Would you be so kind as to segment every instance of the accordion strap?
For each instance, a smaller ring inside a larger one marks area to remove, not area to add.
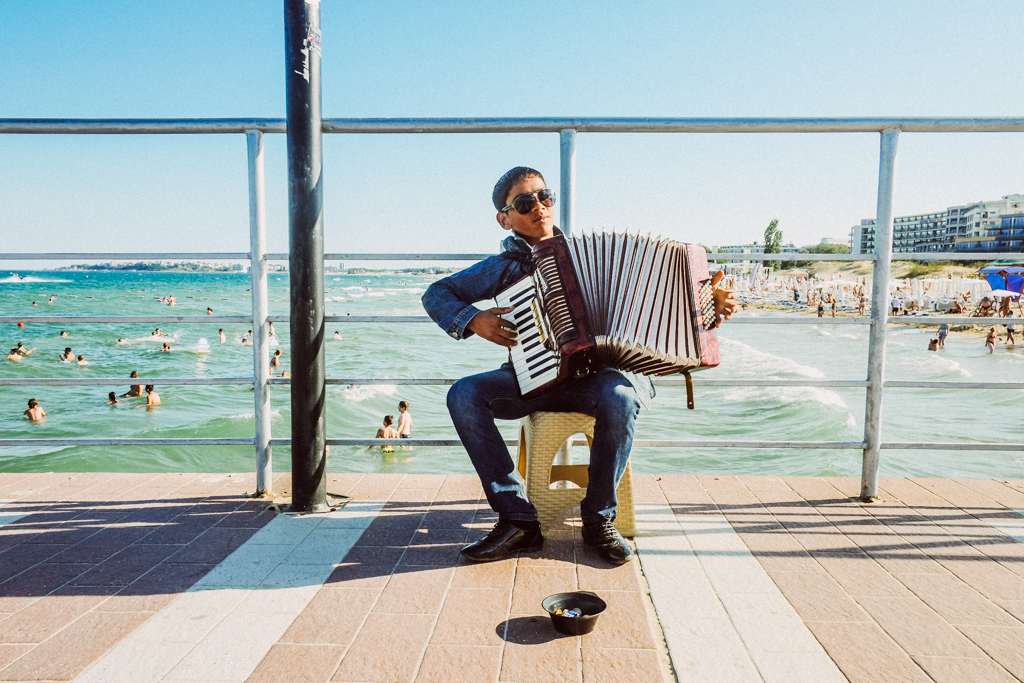
[[[687,408],[691,410],[695,408],[694,399],[694,394],[692,378],[691,374],[688,371],[683,373],[685,380],[687,399]]]

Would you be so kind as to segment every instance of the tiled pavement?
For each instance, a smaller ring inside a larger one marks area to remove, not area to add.
[[[47,680],[116,681],[645,681],[670,680],[753,681],[1024,681],[1024,515],[1024,481],[882,480],[882,502],[863,506],[854,499],[860,483],[853,479],[720,476],[635,476],[639,561],[616,569],[604,566],[583,547],[572,519],[547,536],[543,552],[476,567],[459,562],[459,545],[483,534],[494,521],[474,477],[419,475],[330,475],[328,491],[353,498],[338,512],[316,518],[279,516],[243,494],[254,487],[252,474],[0,474],[0,681]],[[593,634],[580,638],[557,635],[539,607],[543,596],[569,589],[594,590],[610,604]],[[286,476],[274,488],[288,489]]]

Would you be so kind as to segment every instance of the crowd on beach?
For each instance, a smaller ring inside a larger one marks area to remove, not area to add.
[[[1024,297],[994,296],[987,293],[987,282],[976,278],[955,278],[951,275],[944,278],[895,279],[890,282],[890,315],[895,316],[949,315],[982,318],[1004,318],[1005,337],[1000,337],[998,328],[993,326],[986,331],[985,346],[992,354],[1000,341],[1011,348],[1015,346],[1014,320],[1024,314]],[[871,284],[866,277],[845,279],[834,276],[819,278],[804,272],[759,277],[755,274],[749,277],[730,276],[726,286],[733,288],[744,307],[784,310],[805,314],[816,314],[818,318],[846,315],[868,315],[870,306]],[[935,338],[931,339],[927,349],[935,351],[942,348],[951,328],[942,323]]]

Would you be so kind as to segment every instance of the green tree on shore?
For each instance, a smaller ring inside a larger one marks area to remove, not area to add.
[[[782,237],[782,232],[778,228],[778,218],[771,220],[764,233],[764,244],[765,242],[764,252],[773,254],[777,253],[781,253]],[[767,261],[763,264],[776,270],[780,269],[781,265],[781,261]]]

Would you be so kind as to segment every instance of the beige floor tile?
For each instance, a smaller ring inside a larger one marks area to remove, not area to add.
[[[970,559],[939,559],[940,563],[947,569],[986,596],[994,600],[1024,600],[1024,577],[1010,571],[1006,567],[983,556],[975,556]]]
[[[511,614],[544,614],[540,603],[548,596],[558,593],[578,590],[577,578],[574,566],[547,566],[525,565],[521,562],[517,570],[513,589]]]
[[[516,615],[509,620],[505,646],[503,651],[499,680],[518,683],[578,683],[582,682],[580,662],[580,637],[566,636],[554,631],[549,618],[529,615]]]
[[[391,682],[407,682],[413,680],[422,658],[435,619],[434,615],[415,615],[371,614],[342,659],[341,664],[330,680],[345,683],[386,681]]]
[[[875,622],[850,622],[844,623],[811,621],[806,624],[828,654],[851,683],[878,683],[883,671],[885,683],[928,683],[929,679],[903,650]]]
[[[1024,680],[1024,626],[1012,628],[963,626],[959,629],[985,652],[1017,678]]]
[[[502,647],[492,647],[444,645],[430,644],[427,648],[416,678],[416,683],[487,683],[497,680],[502,651]]]
[[[1018,680],[1009,674],[1006,670],[990,659],[981,659],[935,656],[916,656],[913,658],[936,683],[1013,683]]]
[[[466,645],[498,647],[503,646],[504,625],[509,613],[509,595],[507,590],[499,589],[464,588],[452,588],[448,592],[430,641],[434,645]]]
[[[391,577],[372,610],[376,613],[407,614],[437,614],[440,610],[444,598],[455,572],[455,567],[408,566],[399,568]]]
[[[84,616],[73,624],[20,658],[0,672],[0,680],[68,680],[79,674],[145,621],[148,617],[144,615],[123,613],[92,613]]]
[[[336,669],[345,650],[344,646],[318,644],[320,645],[277,644],[273,647],[245,683],[278,683],[285,681],[296,683],[326,683]]]
[[[492,588],[510,591],[516,571],[516,558],[507,558],[496,562],[475,563],[464,562],[455,568],[455,574],[451,586],[453,588]]]
[[[804,621],[864,622],[872,619],[833,578],[825,572],[804,572],[768,571],[770,576]]]
[[[817,556],[817,562],[852,596],[908,597],[912,593],[871,558],[865,555],[849,555],[837,554]]]
[[[605,591],[599,594],[609,606],[599,618],[595,630],[586,636],[587,646],[597,648],[657,649],[657,642],[652,628],[645,596],[639,592],[627,591]]]
[[[954,576],[933,574],[896,574],[898,579],[948,622],[954,625],[997,626],[1011,627],[1020,625],[1019,621],[993,602]]]
[[[626,681],[642,681],[646,683],[668,683],[673,680],[666,663],[658,652],[651,650],[604,648],[589,647],[588,641],[584,638],[583,649],[583,680],[587,683],[622,683]]]
[[[861,597],[857,600],[889,635],[910,655],[929,655],[963,657],[978,657],[983,655],[977,647],[918,598],[895,598]]]
[[[325,585],[298,616],[281,639],[281,643],[304,644],[326,644],[349,645],[371,610],[381,591],[374,588],[337,588]]]

